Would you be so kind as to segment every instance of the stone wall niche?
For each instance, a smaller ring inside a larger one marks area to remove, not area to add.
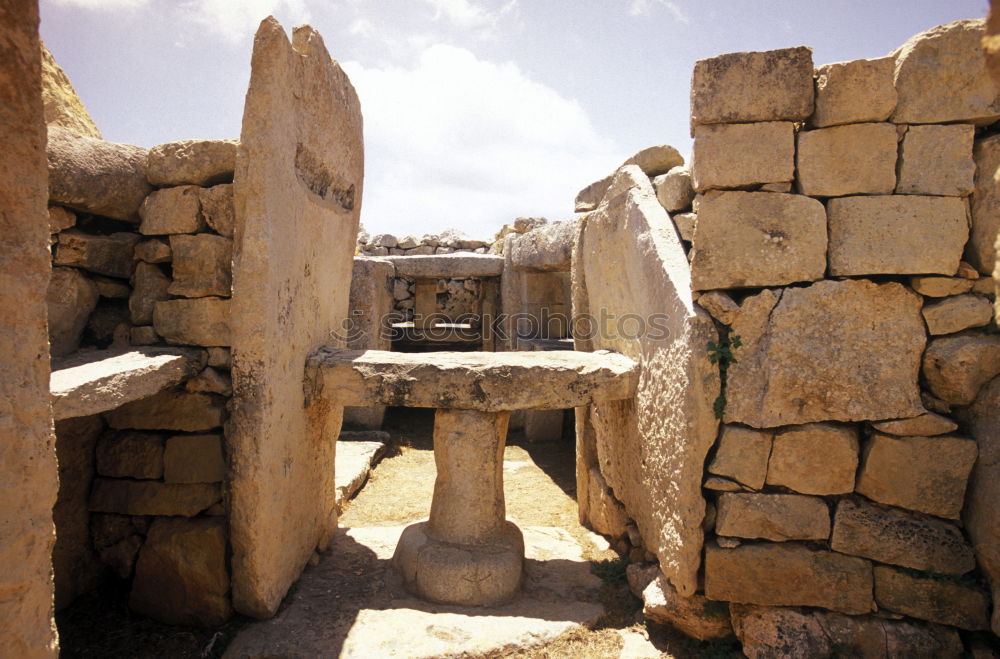
[[[234,397],[227,452],[231,457],[230,511],[234,609],[258,618],[272,616],[287,590],[317,548],[324,548],[336,526],[334,452],[342,417],[342,407],[324,403],[305,408],[302,378],[307,354],[321,345],[338,344],[333,334],[347,314],[353,252],[361,204],[363,172],[362,118],[358,98],[347,76],[330,57],[319,34],[307,26],[295,28],[292,43],[273,16],[262,21],[254,40],[252,65],[234,181],[235,224],[233,262],[232,332]]]

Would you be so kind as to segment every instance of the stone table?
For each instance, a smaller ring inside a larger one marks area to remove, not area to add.
[[[393,563],[411,592],[430,601],[463,605],[496,605],[512,598],[520,588],[525,548],[520,530],[505,518],[502,463],[510,411],[521,409],[562,409],[633,397],[638,379],[638,365],[630,359],[610,352],[447,352],[407,353],[321,348],[307,360],[305,384],[308,400],[327,399],[338,405],[382,405],[436,408],[433,440],[437,473],[429,520],[408,526],[397,545]]]

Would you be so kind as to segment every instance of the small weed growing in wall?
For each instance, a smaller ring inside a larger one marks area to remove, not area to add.
[[[732,352],[741,346],[741,337],[732,333],[732,328],[726,325],[719,325],[720,339],[718,343],[712,341],[708,342],[708,354],[710,362],[719,366],[721,382],[720,394],[713,403],[714,414],[717,419],[723,419],[726,403],[726,376],[729,365],[738,362]]]

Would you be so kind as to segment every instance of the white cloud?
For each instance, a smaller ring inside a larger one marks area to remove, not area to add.
[[[492,14],[469,0],[424,0],[429,5],[435,9],[437,18],[444,17],[461,27],[479,27],[492,22],[493,18]]]
[[[356,62],[344,64],[360,95],[365,124],[366,176],[361,218],[368,230],[400,233],[436,232],[451,227],[481,238],[492,234],[500,225],[520,215],[546,215],[554,219],[572,216],[573,199],[578,190],[611,171],[623,158],[612,142],[599,136],[579,104],[528,78],[515,64],[483,61],[466,49],[438,44],[424,50],[411,68],[368,68]]]
[[[128,10],[141,8],[149,4],[150,0],[48,0],[54,4],[60,6],[70,6],[90,10]]]
[[[188,0],[179,4],[178,9],[186,19],[211,31],[234,44],[253,35],[262,19],[269,15],[275,15],[285,24],[286,29],[310,21],[310,13],[306,0]]]
[[[633,16],[643,16],[650,15],[653,5],[659,5],[666,9],[673,17],[675,21],[686,24],[690,23],[690,19],[677,3],[671,0],[632,0],[629,9],[629,14]]]

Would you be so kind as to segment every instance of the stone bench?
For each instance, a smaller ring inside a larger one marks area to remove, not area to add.
[[[520,588],[525,550],[520,530],[505,518],[503,483],[503,456],[510,411],[521,409],[559,409],[633,397],[638,381],[638,365],[626,357],[608,352],[504,352],[444,352],[406,353],[321,348],[307,359],[305,383],[307,398],[357,406],[386,405],[436,408],[433,440],[437,473],[429,520],[408,526],[401,537],[392,562],[409,589],[419,596],[437,602],[464,605],[496,605],[513,597]]]
[[[203,365],[203,350],[172,348],[134,348],[126,350],[106,350],[77,353],[61,360],[53,360],[50,382],[50,393],[54,420],[93,415],[120,407],[126,403],[145,398],[176,385],[197,373]]]

